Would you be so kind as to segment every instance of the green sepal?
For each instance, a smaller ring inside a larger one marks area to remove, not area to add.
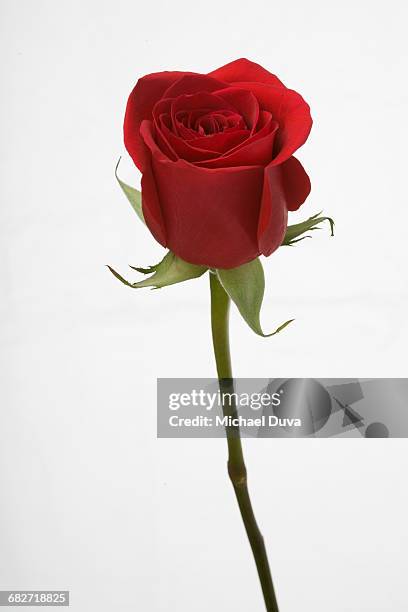
[[[151,274],[156,271],[159,266],[160,266],[161,262],[158,262],[160,263],[146,268],[142,267],[137,267],[130,265],[128,266],[132,269],[140,273],[145,274]]]
[[[119,158],[115,170],[115,176],[119,184],[131,205],[132,207],[143,223],[145,223],[142,208],[142,196],[141,192],[123,182],[118,176],[117,172],[118,168],[121,158]]]
[[[173,252],[168,252],[160,263],[154,266],[147,268],[142,268],[130,267],[145,274],[153,273],[151,277],[135,283],[131,283],[123,277],[110,266],[107,266],[114,276],[124,284],[132,288],[138,288],[149,287],[156,289],[199,277],[207,271],[208,267],[194,265],[186,262],[178,257]]]
[[[282,245],[292,246],[296,243],[305,239],[312,236],[301,236],[309,231],[313,231],[319,229],[318,224],[328,221],[330,225],[331,233],[332,237],[334,234],[334,220],[329,217],[321,216],[321,211],[308,219],[300,223],[288,226],[286,232]]]
[[[278,333],[291,323],[294,319],[288,320],[271,333],[265,334],[262,329],[260,322],[260,314],[265,288],[265,282],[263,268],[259,259],[256,259],[246,264],[232,269],[217,269],[216,273],[224,289],[232,300],[236,305],[241,315],[252,330],[257,334],[264,337],[272,336]]]

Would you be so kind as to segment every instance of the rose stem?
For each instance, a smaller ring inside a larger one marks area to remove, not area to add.
[[[258,572],[267,611],[272,612],[279,612],[263,537],[258,527],[252,507],[247,485],[247,474],[244,460],[239,428],[231,426],[226,428],[228,448],[228,473],[234,489],[245,528],[252,550]],[[229,342],[229,312],[230,300],[215,274],[210,271],[211,307],[211,318],[213,343],[218,376],[221,393],[233,392],[233,384]],[[223,402],[223,410],[224,416],[237,416],[237,410],[234,403],[231,407],[232,402]]]

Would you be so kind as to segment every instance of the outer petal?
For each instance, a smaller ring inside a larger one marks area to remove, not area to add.
[[[237,81],[252,81],[264,83],[276,86],[284,87],[283,83],[274,75],[258,64],[251,61],[245,58],[240,58],[225,65],[209,73],[209,76],[231,83],[235,83]]]
[[[282,243],[287,225],[287,210],[296,211],[309,195],[311,187],[309,178],[297,158],[292,157],[282,164],[277,166],[272,163],[265,170],[265,177],[263,194],[258,227],[258,242],[260,252],[266,256],[274,252]]]
[[[249,89],[254,93],[258,100],[262,109],[270,111],[274,119],[278,121],[280,128],[277,140],[277,154],[274,160],[274,164],[280,164],[291,156],[306,141],[312,126],[312,119],[310,113],[310,107],[300,95],[293,90],[274,87],[260,83],[250,82],[236,83],[237,86]]]
[[[243,167],[214,170],[199,168],[182,160],[174,162],[163,156],[152,138],[148,122],[143,122],[141,133],[152,153],[153,173],[146,176],[143,188],[153,190],[151,184],[154,183],[159,197],[167,234],[167,246],[181,258],[191,263],[218,268],[232,268],[248,262],[258,256],[257,229],[260,205],[262,193],[264,172],[262,167]]]
[[[285,194],[286,204],[288,211],[296,211],[304,202],[308,196],[311,190],[311,185],[310,180],[302,165],[295,157],[291,157],[281,165],[283,187]]]
[[[143,171],[145,164],[148,159],[145,148],[140,136],[140,125],[144,119],[151,119],[152,111],[154,105],[163,95],[170,85],[188,73],[182,72],[161,72],[147,75],[139,80],[130,95],[127,104],[124,123],[124,139],[126,148],[138,168]]]
[[[169,98],[175,98],[183,94],[194,94],[200,92],[213,92],[217,90],[225,88],[227,85],[224,81],[217,80],[209,76],[195,73],[184,73],[182,77],[179,81],[175,82],[167,88],[162,97]]]
[[[146,157],[141,184],[142,190],[142,205],[143,215],[147,225],[155,239],[163,246],[167,246],[167,241],[166,230],[156,184],[153,172],[153,162],[151,149],[142,142],[146,150]],[[140,128],[141,136],[147,142],[153,142],[152,129],[152,122],[144,120]],[[161,159],[168,160],[168,158],[156,147],[156,155]]]
[[[266,256],[270,255],[273,252],[281,245],[284,237],[287,225],[287,211],[285,195],[282,177],[282,171],[281,166],[271,166],[265,167],[264,186],[258,226],[258,242],[260,252]]]

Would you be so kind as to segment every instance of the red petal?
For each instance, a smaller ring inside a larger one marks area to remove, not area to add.
[[[312,126],[312,119],[310,115],[310,107],[298,93],[292,90],[279,88],[259,83],[243,82],[245,83],[237,83],[237,86],[244,87],[251,90],[257,98],[262,109],[270,111],[280,126],[277,145],[279,147],[277,156],[274,160],[274,164],[280,164],[291,156],[306,141]]]
[[[226,131],[203,137],[189,140],[188,142],[193,146],[208,150],[214,151],[214,150],[218,151],[220,155],[236,147],[249,138],[249,130],[237,130],[235,131]]]
[[[248,133],[248,138],[243,142],[239,144],[233,149],[224,154],[224,158],[227,154],[229,155],[242,148],[250,144],[254,141],[259,139],[275,131],[276,125],[277,127],[277,122],[273,121],[272,116],[269,112],[265,111],[260,111],[260,115],[257,127],[257,130],[251,137]]]
[[[217,268],[231,268],[244,264],[258,256],[257,228],[263,181],[263,167],[244,167],[221,170],[211,170],[196,167],[182,160],[175,162],[165,158],[153,141],[147,122],[142,123],[141,132],[152,152],[153,172],[147,175],[143,187],[153,191],[153,183],[160,199],[160,206],[165,223],[168,248],[185,260],[192,263]]]
[[[148,157],[140,135],[140,126],[143,120],[152,118],[152,110],[155,104],[162,96],[168,87],[187,73],[181,72],[161,72],[147,75],[139,80],[130,95],[127,104],[124,122],[124,139],[126,148],[138,168],[142,171]]]
[[[160,145],[166,145],[169,147],[175,158],[183,159],[190,162],[194,162],[216,158],[218,158],[220,154],[217,150],[213,151],[208,149],[202,149],[198,147],[191,146],[191,140],[185,140],[175,135],[162,121],[157,129],[157,139]]]
[[[184,76],[167,88],[162,97],[170,98],[174,98],[184,94],[192,94],[200,92],[212,92],[224,88],[227,84],[221,81],[215,79],[208,76],[194,73],[184,73]]]
[[[144,168],[141,184],[142,188],[142,204],[143,214],[147,225],[156,240],[164,246],[167,246],[166,230],[152,167],[152,152],[154,149],[156,155],[162,159],[168,160],[158,148],[154,141],[152,134],[152,125],[151,121],[143,120],[140,130],[141,136],[145,142],[148,153],[148,158]]]
[[[265,169],[263,194],[258,226],[258,242],[260,252],[266,256],[270,255],[274,251],[281,245],[286,231],[287,223],[287,212],[284,188],[283,186],[281,166],[274,166],[270,165]]]
[[[278,123],[271,121],[269,133],[262,137],[258,138],[256,136],[250,139],[246,142],[240,145],[234,150],[212,160],[197,162],[197,165],[209,168],[221,168],[253,165],[254,166],[267,166],[271,161],[273,153],[274,140],[278,129]]]
[[[284,87],[283,83],[274,75],[258,64],[251,61],[245,58],[241,58],[227,64],[224,66],[209,73],[209,76],[231,83],[239,81],[252,81],[259,82],[281,87]]]
[[[235,87],[229,87],[216,91],[216,95],[220,97],[236,108],[240,113],[244,119],[248,128],[253,131],[257,125],[259,117],[259,104],[254,94],[246,89],[242,89]]]
[[[171,113],[173,126],[173,130],[177,133],[177,127],[176,114],[180,111],[193,111],[201,108],[203,114],[211,110],[224,110],[235,111],[234,107],[231,103],[219,96],[208,92],[201,91],[194,94],[182,95],[171,101]],[[165,100],[162,101],[164,104]]]
[[[235,111],[234,105],[226,99],[216,94],[201,91],[197,93],[188,95],[182,95],[175,99],[164,98],[155,105],[153,113],[157,130],[157,142],[173,160],[175,156],[190,162],[199,162],[213,159],[243,142],[249,135],[249,131],[226,132],[188,140],[178,136],[176,132],[179,128],[177,120],[177,115],[180,111],[189,112],[199,109],[204,115],[209,110],[222,110]],[[257,122],[259,110],[257,101],[251,92],[244,92],[245,96],[241,96],[242,90],[237,89],[238,102],[244,105],[243,98],[254,107],[253,112],[253,119]],[[252,165],[258,164],[257,160],[248,162]],[[171,125],[166,117],[171,117]],[[269,156],[265,163],[271,161]],[[239,161],[234,165],[242,165]],[[227,165],[223,163],[218,165]]]
[[[310,180],[302,165],[295,157],[291,157],[281,165],[283,186],[285,195],[287,209],[290,211],[296,211],[304,202],[308,196],[311,190],[311,185]]]

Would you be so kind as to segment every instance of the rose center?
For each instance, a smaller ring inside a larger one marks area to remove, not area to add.
[[[228,110],[209,110],[203,109],[199,112],[194,112],[180,111],[177,115],[177,121],[186,128],[195,132],[200,137],[208,136],[228,131],[237,130],[246,130],[247,126],[242,116],[238,113]]]

